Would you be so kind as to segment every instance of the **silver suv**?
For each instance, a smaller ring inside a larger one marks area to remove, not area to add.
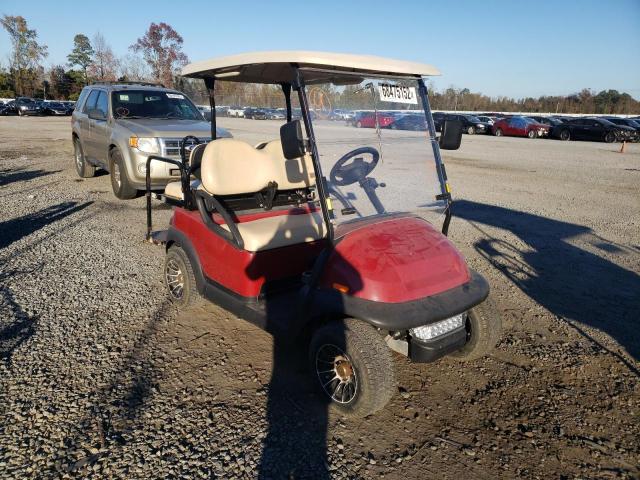
[[[210,125],[189,98],[181,92],[153,84],[120,82],[116,83],[101,83],[88,86],[82,90],[72,116],[72,136],[77,173],[84,178],[93,177],[97,167],[109,171],[114,194],[121,199],[135,198],[140,190],[145,190],[146,161],[148,156],[153,154],[169,158],[180,159],[181,140],[188,135],[192,135],[203,141],[210,140]],[[168,183],[180,178],[179,169],[168,163],[152,160],[150,165],[152,189],[161,189]],[[217,138],[231,137],[226,130],[217,128]]]

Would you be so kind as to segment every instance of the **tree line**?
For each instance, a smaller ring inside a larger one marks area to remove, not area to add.
[[[8,68],[0,67],[0,98],[11,98],[18,96],[44,97],[75,100],[85,84],[97,81],[149,81],[181,89],[199,103],[208,103],[202,82],[178,77],[178,70],[190,60],[182,50],[183,38],[167,23],[152,23],[140,38],[129,47],[129,52],[121,57],[116,56],[104,36],[98,32],[90,39],[83,33],[76,34],[66,64],[52,66],[46,69],[41,65],[48,55],[47,46],[39,42],[36,31],[29,28],[24,17],[3,15],[0,23],[10,36],[12,47]],[[493,97],[453,87],[438,90],[430,86],[430,100],[432,108],[438,110],[517,112],[620,114],[640,113],[640,102],[627,93],[611,89],[597,92],[587,89],[568,95],[545,96],[516,99],[502,96]],[[280,106],[282,95],[278,87],[264,86],[241,87],[230,82],[218,82],[221,95],[220,104],[257,105],[256,101],[263,101],[265,107]],[[347,87],[340,90],[324,90],[334,108],[357,108],[362,99],[355,92],[356,87]]]
[[[83,33],[76,34],[65,64],[55,65],[45,68],[42,63],[48,57],[48,47],[40,42],[35,29],[30,29],[24,17],[4,15],[0,18],[0,24],[9,35],[12,47],[8,67],[0,66],[0,98],[10,98],[22,96],[76,100],[84,86],[95,81],[146,81],[160,83],[173,88],[175,77],[179,69],[189,61],[187,56],[182,52],[183,38],[169,25],[163,22],[151,24],[141,37],[129,47],[129,52],[121,57],[116,56],[104,36],[98,32],[91,39]]]

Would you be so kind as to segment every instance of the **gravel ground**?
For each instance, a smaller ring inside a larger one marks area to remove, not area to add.
[[[113,197],[107,174],[82,181],[73,170],[68,119],[0,117],[0,478],[405,478],[638,478],[640,474],[639,370],[640,348],[637,314],[640,303],[640,145],[628,145],[626,154],[615,154],[616,144],[465,136],[462,148],[445,158],[457,201],[450,235],[474,267],[488,277],[507,330],[496,351],[487,359],[463,365],[447,358],[430,365],[413,365],[396,356],[399,391],[385,410],[364,420],[342,419],[318,404],[294,354],[277,361],[281,372],[273,372],[273,346],[270,336],[210,303],[179,314],[166,302],[161,280],[163,249],[143,243],[144,199],[122,202]],[[157,224],[167,223],[171,210],[159,207],[154,214]],[[241,129],[251,121],[227,119],[222,126]]]

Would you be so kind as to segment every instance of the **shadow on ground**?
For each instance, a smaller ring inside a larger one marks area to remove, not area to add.
[[[474,243],[475,249],[532,299],[556,315],[564,319],[581,334],[602,348],[607,349],[590,336],[580,325],[585,325],[596,328],[612,336],[636,360],[640,360],[640,346],[638,312],[640,308],[640,276],[597,255],[571,244],[568,240],[578,237],[590,243],[595,248],[609,253],[638,255],[634,250],[599,237],[590,228],[511,209],[464,200],[454,202],[454,216],[467,220],[474,224],[482,224],[510,231],[527,245],[523,248],[504,240],[492,237],[483,231],[485,237]],[[611,351],[637,375],[639,371],[621,355]]]
[[[11,183],[16,182],[26,181],[60,172],[61,170],[54,171],[34,170],[26,170],[23,168],[19,168],[15,169],[6,169],[0,170],[0,187],[5,186]]]
[[[81,203],[75,202],[63,202],[46,208],[34,213],[6,221],[0,223],[0,249],[6,248],[13,243],[31,234],[48,225],[58,221],[91,205],[93,201]]]

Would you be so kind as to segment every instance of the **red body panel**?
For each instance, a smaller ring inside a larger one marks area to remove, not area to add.
[[[468,282],[471,277],[463,257],[448,239],[427,222],[419,218],[407,216],[366,225],[347,234],[336,246],[335,251],[329,259],[319,285],[325,288],[336,288],[334,284],[348,286],[348,295],[374,301],[392,303],[411,301],[430,296],[450,289]]]
[[[205,276],[238,294],[247,297],[255,297],[259,295],[265,282],[296,276],[311,268],[313,262],[325,245],[325,242],[315,242],[256,252],[249,252],[237,248],[225,239],[210,231],[202,221],[198,212],[175,208],[172,220],[172,225],[187,236],[195,249]],[[292,210],[274,210],[254,215],[238,216],[238,222],[253,220],[267,216],[293,214],[299,211],[293,208]],[[223,223],[215,215],[214,222]]]
[[[371,113],[371,114],[364,115],[360,118],[358,120],[363,128],[375,128],[376,124],[376,119],[375,114]],[[378,114],[378,124],[380,128],[385,128],[389,126],[394,121],[394,117],[389,115]]]

